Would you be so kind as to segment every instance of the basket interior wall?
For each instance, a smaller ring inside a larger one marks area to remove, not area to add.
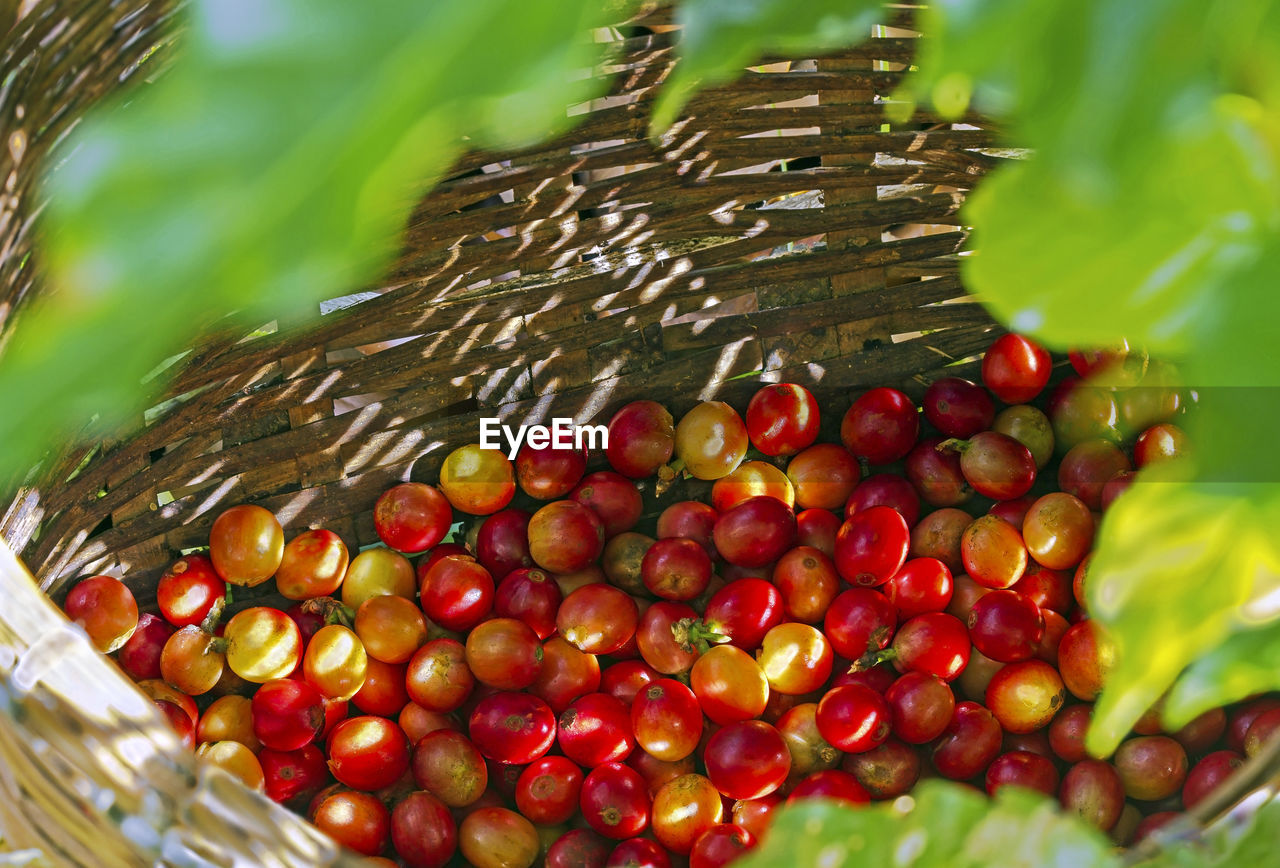
[[[990,341],[994,324],[960,286],[959,263],[967,240],[956,213],[971,185],[999,162],[993,134],[977,117],[950,123],[922,112],[899,124],[884,111],[914,52],[909,9],[860,48],[816,60],[769,63],[731,85],[701,94],[659,143],[646,140],[648,108],[675,58],[667,9],[613,32],[610,96],[573,109],[582,123],[558,141],[512,154],[471,153],[414,209],[396,265],[377,287],[323,305],[324,315],[292,310],[253,332],[202,336],[135,428],[108,442],[67,445],[14,495],[0,529],[51,593],[77,574],[111,571],[144,589],[179,551],[202,545],[218,510],[242,501],[274,509],[290,533],[326,525],[355,547],[377,542],[369,512],[379,492],[402,479],[432,480],[449,449],[477,439],[480,416],[529,423],[562,416],[601,421],[625,401],[654,396],[679,414],[701,398],[743,402],[762,381],[799,381],[826,398],[846,399],[862,387],[890,383],[912,387],[972,357]]]

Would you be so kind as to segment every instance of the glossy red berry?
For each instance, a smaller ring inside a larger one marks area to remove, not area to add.
[[[881,387],[870,390],[859,397],[845,414],[841,427],[841,440],[849,451],[873,465],[886,464],[904,457],[914,444],[919,433],[919,413],[909,397],[896,389]]]
[[[982,378],[987,388],[1001,400],[1008,404],[1024,404],[1035,398],[1047,385],[1051,372],[1052,360],[1048,352],[1036,342],[1022,335],[1006,334],[994,341],[985,354],[982,365]]]
[[[882,585],[901,569],[906,560],[910,544],[910,532],[902,515],[890,506],[877,506],[861,511],[845,521],[837,534],[834,555],[835,565],[842,578],[854,585],[869,586]]]
[[[853,684],[832,688],[820,700],[816,715],[816,724],[819,732],[828,743],[845,753],[858,753],[875,748],[889,737],[891,730],[891,712],[885,697],[868,687]]]

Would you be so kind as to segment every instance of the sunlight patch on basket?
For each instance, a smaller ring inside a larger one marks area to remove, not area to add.
[[[729,200],[707,214],[716,222],[722,225],[730,225],[735,221],[740,203],[736,200]]]
[[[548,246],[547,250],[552,251],[560,249],[576,236],[580,225],[577,215],[573,214],[558,221],[556,225],[560,231],[560,236]],[[531,232],[526,238],[527,244],[532,242]],[[526,245],[522,245],[520,249],[524,250]],[[579,196],[573,196],[575,201]]]
[[[477,392],[477,397],[483,402],[489,404],[505,404],[516,400],[523,395],[528,393],[531,383],[531,375],[528,369],[524,368],[517,373],[514,380],[504,393],[498,394],[503,379],[510,376],[512,368],[504,368],[494,372],[485,383]]]
[[[615,211],[601,215],[597,218],[600,229],[604,231],[611,231],[616,229],[622,225],[622,221],[625,219],[625,215]]]
[[[198,505],[193,510],[192,517],[198,517],[218,506],[226,496],[238,484],[238,477],[230,477],[221,483]]]
[[[446,340],[450,333],[448,332],[439,332],[433,336],[429,341],[426,341],[424,346],[420,348],[419,357],[425,359],[431,358],[442,343]]]
[[[186,481],[186,486],[196,486],[212,479],[225,466],[225,461],[221,459],[210,462],[208,466]],[[168,503],[158,503],[159,506],[164,506]],[[170,503],[174,499],[170,492]]]
[[[601,380],[613,378],[621,369],[625,363],[624,359],[615,357],[608,362],[601,370],[596,378]]]
[[[112,750],[95,750],[101,764],[103,774],[112,779],[124,783],[134,779],[139,769],[145,768],[157,755],[157,745],[177,757],[182,748],[168,723],[164,721],[146,727],[144,733],[130,734],[122,737],[112,745]],[[99,810],[106,811],[114,802],[114,792],[109,802],[105,799]],[[87,795],[86,790],[81,790],[82,795]]]
[[[654,262],[650,261],[640,266],[635,275],[631,278],[626,287],[627,290],[633,290],[643,285],[656,266]]]
[[[680,144],[663,153],[664,158],[669,161],[676,161],[681,159],[688,150],[703,141],[709,133],[705,130],[699,130],[691,135]]]
[[[455,357],[461,357],[483,340],[484,331],[488,324],[480,323],[473,327],[465,338],[461,339],[454,351]]]
[[[592,391],[586,401],[582,406],[577,417],[589,419],[603,413],[610,403],[612,395],[619,383],[619,379],[611,379],[603,382]]]
[[[640,231],[645,226],[649,223],[649,215],[641,214],[634,219],[632,226],[628,228],[627,232],[634,232],[634,236],[631,240],[631,243],[637,246],[647,244],[651,239],[655,237],[655,232],[651,229]],[[658,257],[659,260],[665,257]]]
[[[710,157],[710,153],[706,151],[701,151],[696,156],[689,160],[680,161],[677,170],[677,175],[686,175],[696,166],[700,163],[705,161]]]
[[[375,420],[380,405],[371,404],[359,409],[341,438],[341,442],[347,442],[352,440]]]
[[[304,403],[309,403],[317,400],[329,393],[331,387],[340,380],[342,375],[341,371],[334,370],[328,373],[324,378],[310,393],[304,400]]]
[[[564,188],[564,198],[558,202],[549,215],[557,218],[571,211],[586,190],[581,184],[573,184]],[[549,178],[545,181],[540,183],[537,192],[552,182]],[[577,213],[567,216],[573,223],[577,224]]]
[[[167,721],[157,721],[154,717],[156,710],[150,700],[143,700],[144,708],[139,709],[137,713],[146,717],[148,724],[145,732],[137,732],[126,734],[114,743],[115,751],[130,767],[130,773],[156,757],[157,753],[157,737],[165,744],[167,739],[172,737],[174,746],[177,747],[177,737],[170,727]],[[133,711],[126,712],[133,718]]]
[[[620,292],[614,292],[612,293],[605,293],[600,296],[592,303],[591,308],[596,311],[609,314],[613,311],[607,311],[608,305],[620,296]]]
[[[672,147],[684,130],[694,119],[691,115],[681,118],[673,123],[670,127],[659,136],[658,141],[659,147],[668,148]]]
[[[161,838],[160,849],[161,856],[167,864],[178,866],[196,866],[201,864],[202,860],[185,841],[184,836],[191,834],[186,830],[175,827],[165,830]]]
[[[576,264],[583,252],[578,248],[569,248],[564,251],[552,262],[552,269],[562,269],[566,268],[570,265]]]
[[[552,412],[552,406],[555,397],[554,393],[549,392],[538,398],[532,408],[520,417],[528,423],[540,423],[549,419]]]
[[[666,276],[653,281],[640,292],[639,298],[642,303],[647,303],[655,300],[680,277],[692,270],[693,266],[692,260],[687,257],[680,257],[669,264],[666,269]],[[699,289],[702,285],[702,278],[698,278],[694,281],[697,285],[693,289]]]
[[[84,655],[91,655],[96,662],[97,652],[83,628],[71,622],[63,620],[55,622],[21,653],[10,677],[13,685],[19,692],[30,692],[41,682],[52,689],[70,686],[64,684],[66,672],[60,671],[65,664],[83,666]],[[104,710],[113,706],[101,705]]]

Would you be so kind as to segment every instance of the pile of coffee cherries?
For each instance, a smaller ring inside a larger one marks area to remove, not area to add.
[[[1082,740],[1113,653],[1088,616],[1084,593],[1096,525],[1145,464],[1176,459],[1189,448],[1178,421],[1187,397],[1157,383],[1157,365],[1124,348],[1069,356],[1076,372],[1049,391],[1051,356],[1025,336],[1002,335],[984,355],[981,384],[951,377],[930,384],[919,406],[897,388],[874,388],[827,412],[798,384],[764,385],[744,408],[704,401],[676,421],[659,401],[627,403],[608,421],[608,446],[594,455],[535,441],[514,458],[470,443],[449,453],[435,485],[407,481],[383,493],[372,512],[381,544],[351,554],[339,535],[322,528],[284,530],[269,510],[245,503],[216,518],[206,552],[187,553],[166,570],[144,615],[122,580],[96,575],[73,586],[64,608],[152,699],[196,756],[297,810],[343,844],[382,863],[410,866],[722,866],[754,847],[784,803],[820,797],[859,806],[908,793],[920,778],[945,777],[991,792],[1010,785],[1042,791],[1125,845],[1202,800],[1280,725],[1280,699],[1269,695],[1205,714],[1178,732],[1163,732],[1154,708],[1110,759],[1087,757]],[[277,596],[240,591],[273,580]]]

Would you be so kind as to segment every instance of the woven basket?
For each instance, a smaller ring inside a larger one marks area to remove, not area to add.
[[[971,185],[1004,159],[980,118],[946,124],[924,112],[891,126],[883,108],[915,52],[910,8],[895,7],[891,26],[857,49],[805,62],[766,62],[731,86],[701,94],[658,147],[644,139],[655,89],[674,63],[670,9],[657,10],[617,30],[617,71],[609,96],[594,102],[566,138],[518,153],[471,153],[413,211],[400,256],[381,284],[325,307],[320,318],[283,314],[263,336],[206,335],[146,416],[108,442],[68,442],[7,497],[0,532],[55,600],[78,575],[107,572],[125,578],[144,609],[154,606],[154,580],[182,551],[205,544],[213,517],[226,506],[251,501],[275,511],[289,536],[318,525],[336,531],[353,550],[377,542],[370,511],[380,491],[403,480],[433,481],[449,449],[477,439],[481,416],[530,423],[558,417],[601,421],[627,400],[659,396],[677,416],[699,400],[722,398],[740,407],[762,381],[806,384],[828,406],[844,406],[861,387],[890,384],[916,394],[936,375],[972,375],[972,359],[999,333],[985,311],[964,294],[957,266],[967,239],[955,215]],[[146,702],[85,642],[10,559],[0,563],[7,605],[0,609],[0,830],[9,848],[35,848],[52,864],[340,864],[345,857],[309,825],[215,773],[200,774]],[[0,119],[14,186],[3,205],[0,316],[10,316],[39,285],[39,251],[31,258],[32,183],[39,159],[96,97],[117,85],[164,35],[168,7],[137,0],[62,2],[42,2],[9,33],[0,74],[16,76],[0,94]],[[236,594],[242,606],[266,590]]]

